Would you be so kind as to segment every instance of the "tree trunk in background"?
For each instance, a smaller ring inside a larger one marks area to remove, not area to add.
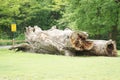
[[[115,41],[117,40],[117,36],[118,32],[117,25],[112,27],[111,39]]]
[[[112,40],[116,40],[115,41],[117,40],[118,28],[119,16],[119,10],[120,6],[118,4],[120,3],[120,0],[115,0],[117,6],[118,5],[117,9],[116,12],[116,17],[115,24],[116,25],[112,26],[112,30],[111,31],[112,35],[111,36]],[[114,14],[113,13],[113,15],[114,15]]]

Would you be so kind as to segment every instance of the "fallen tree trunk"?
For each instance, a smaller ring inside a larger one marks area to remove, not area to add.
[[[116,44],[115,41],[109,40],[108,41],[102,40],[93,40],[94,45],[92,49],[91,48],[90,52],[95,54],[98,55],[111,56],[117,56]]]
[[[54,27],[50,28],[52,29],[47,30],[43,30],[36,26],[34,27],[27,27],[26,30],[25,34],[26,38],[26,42],[28,42],[28,43],[20,45],[13,46],[13,47],[9,49],[18,49],[18,51],[23,49],[23,51],[26,51],[38,53],[46,53],[50,54],[65,55],[70,56],[81,55],[82,53],[85,54],[93,55],[110,56],[117,56],[116,47],[116,46],[115,42],[111,40],[107,41],[103,40],[90,40],[86,38],[88,38],[88,34],[85,32],[76,32],[69,29],[61,30],[57,29]]]
[[[116,45],[115,41],[110,40],[106,41],[108,40],[91,40],[89,41],[93,41],[93,46],[90,50],[78,51],[77,50],[76,55],[82,55],[80,54],[85,55],[90,55],[103,56],[117,56],[117,52]]]

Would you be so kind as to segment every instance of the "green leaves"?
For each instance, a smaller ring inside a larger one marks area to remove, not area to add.
[[[117,24],[115,23],[118,23],[117,20],[119,16],[118,17],[117,11],[120,11],[118,8],[118,6],[114,0],[70,0],[68,4],[69,6],[66,7],[66,11],[63,16],[63,18],[69,22],[68,24],[70,27],[71,25],[73,29],[76,29],[88,31],[91,33],[94,33],[94,35],[99,34],[104,34],[111,31],[112,28],[111,27]]]
[[[25,31],[23,31],[25,27],[30,26],[38,25],[39,26],[43,29],[48,29],[52,26],[57,24],[57,23],[56,19],[57,21],[61,16],[61,11],[59,10],[63,10],[61,8],[63,7],[62,2],[64,1],[60,0],[61,1],[57,0],[6,0],[8,1],[4,0],[0,0],[1,5],[0,6],[0,26],[1,32],[0,34],[2,34],[4,30],[6,34],[9,34],[10,32],[10,24],[12,23],[16,23],[17,25],[17,30],[18,28],[17,32],[19,36],[19,33],[23,32]],[[3,25],[6,28],[2,28]],[[7,35],[10,36],[13,34],[11,32],[11,35]]]

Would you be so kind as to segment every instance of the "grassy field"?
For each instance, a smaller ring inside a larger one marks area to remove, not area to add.
[[[5,49],[0,49],[0,80],[120,80],[120,56],[118,57],[106,57],[98,56],[100,57],[95,56],[89,57],[85,57],[81,56],[77,57],[70,57],[53,55],[44,54],[46,55],[40,54],[35,54],[19,52],[15,53],[14,51],[10,51]],[[120,55],[120,51],[118,51],[119,53]]]

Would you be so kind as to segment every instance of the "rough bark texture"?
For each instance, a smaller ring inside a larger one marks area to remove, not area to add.
[[[110,56],[117,56],[117,54],[116,45],[114,41],[110,40],[109,41],[103,40],[90,40],[86,38],[88,38],[88,34],[85,32],[76,32],[69,29],[62,30],[56,29],[56,27],[55,26],[48,30],[43,30],[36,26],[34,27],[27,27],[26,30],[25,34],[26,38],[26,41],[27,43],[17,45],[10,48],[11,49],[17,49],[17,51],[22,50],[22,51],[26,51],[38,53],[53,54],[61,55],[72,56],[84,54],[91,55]]]

